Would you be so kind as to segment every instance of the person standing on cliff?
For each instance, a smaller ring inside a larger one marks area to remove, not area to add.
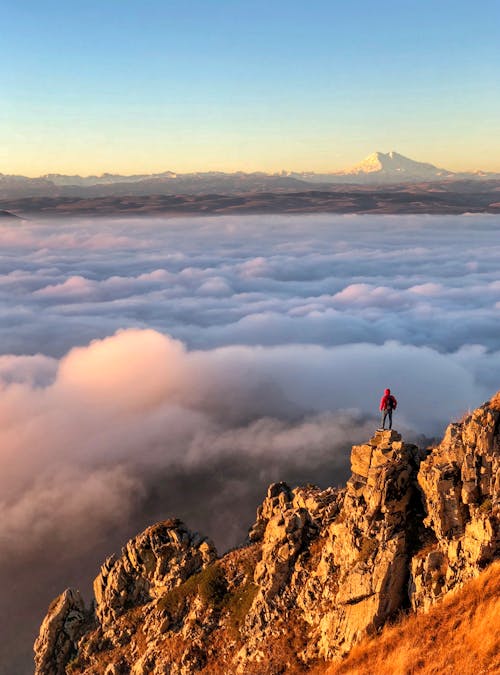
[[[381,430],[385,430],[385,423],[387,417],[389,424],[388,429],[392,429],[392,416],[393,410],[395,410],[397,406],[397,402],[396,398],[392,395],[390,389],[386,388],[384,394],[381,399],[380,404],[380,411],[382,412],[381,425]]]

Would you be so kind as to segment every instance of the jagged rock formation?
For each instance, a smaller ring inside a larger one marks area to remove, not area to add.
[[[396,431],[377,432],[369,444],[353,447],[352,458],[353,475],[348,482],[339,516],[326,532],[321,563],[330,560],[328,584],[331,588],[329,608],[323,607],[320,612],[313,611],[307,622],[317,627],[315,632],[318,637],[318,656],[330,658],[348,651],[356,641],[365,634],[373,632],[404,605],[408,575],[408,558],[412,543],[409,523],[415,507],[415,478],[418,467],[419,453],[416,446],[403,443]]]
[[[76,642],[81,636],[90,616],[90,612],[86,612],[83,600],[79,591],[67,589],[53,601],[41,626],[39,636],[34,644],[36,672],[57,675],[65,673],[67,663],[74,653]]]
[[[95,606],[96,617],[103,627],[112,626],[114,621],[130,607],[143,605],[155,598],[163,595],[211,562],[217,557],[213,544],[196,533],[190,532],[180,520],[174,519],[154,525],[127,543],[120,558],[110,557],[101,568],[101,572],[94,582]]]
[[[498,555],[500,534],[498,515],[500,488],[500,401],[497,396],[493,401],[478,408],[462,422],[449,425],[442,442],[422,464],[418,476],[418,482],[423,494],[427,515],[424,522],[436,539],[413,558],[411,568],[411,601],[414,608],[428,608],[435,600],[477,574]]]
[[[245,545],[218,558],[212,545],[175,519],[153,526],[129,542],[119,558],[107,560],[94,584],[95,607],[86,611],[78,593],[68,590],[51,605],[35,646],[36,675],[83,674],[180,675],[230,673],[261,675],[299,672],[319,661],[339,658],[364,636],[372,634],[403,608],[424,609],[477,574],[499,554],[499,512],[500,408],[495,398],[459,423],[450,425],[440,446],[425,452],[406,442],[394,431],[377,432],[367,444],[352,447],[352,475],[344,489],[302,487],[293,489],[281,482],[270,487]]]

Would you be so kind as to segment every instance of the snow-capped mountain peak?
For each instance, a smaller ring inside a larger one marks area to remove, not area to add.
[[[360,178],[364,176],[371,179],[380,178],[386,180],[390,178],[394,179],[411,180],[427,180],[452,176],[452,172],[446,170],[429,163],[415,161],[395,151],[391,151],[387,153],[377,151],[367,156],[364,160],[350,168],[337,173],[338,175],[355,177]]]

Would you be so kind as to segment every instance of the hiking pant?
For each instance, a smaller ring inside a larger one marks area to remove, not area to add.
[[[381,426],[383,428],[385,428],[385,423],[387,416],[389,419],[389,424],[388,429],[392,429],[392,409],[386,409],[382,411],[382,415]]]

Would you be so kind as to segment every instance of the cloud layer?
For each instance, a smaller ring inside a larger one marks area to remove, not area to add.
[[[190,347],[205,348],[237,343],[275,345],[293,342],[332,345],[366,342],[380,344],[393,339],[410,344],[432,346],[441,351],[453,351],[468,343],[479,343],[496,350],[500,316],[500,282],[496,271],[500,245],[497,216],[323,216],[289,217],[271,216],[160,220],[146,219],[50,221],[20,226],[0,224],[0,297],[2,301],[0,339],[3,353],[30,354],[40,352],[60,357],[73,346],[127,327],[151,327],[181,339]]]
[[[274,480],[336,484],[346,480],[350,444],[367,439],[377,422],[378,399],[383,388],[390,386],[398,396],[397,426],[407,437],[439,435],[447,422],[487,399],[500,385],[500,282],[496,265],[500,255],[500,230],[494,217],[348,217],[316,216],[163,220],[83,220],[0,225],[0,574],[14,583],[2,589],[0,627],[5,638],[0,672],[13,672],[27,656],[33,631],[51,598],[68,585],[87,586],[99,563],[138,530],[156,520],[176,514],[214,538],[222,549],[240,541],[267,484]],[[23,630],[7,617],[21,614]]]

